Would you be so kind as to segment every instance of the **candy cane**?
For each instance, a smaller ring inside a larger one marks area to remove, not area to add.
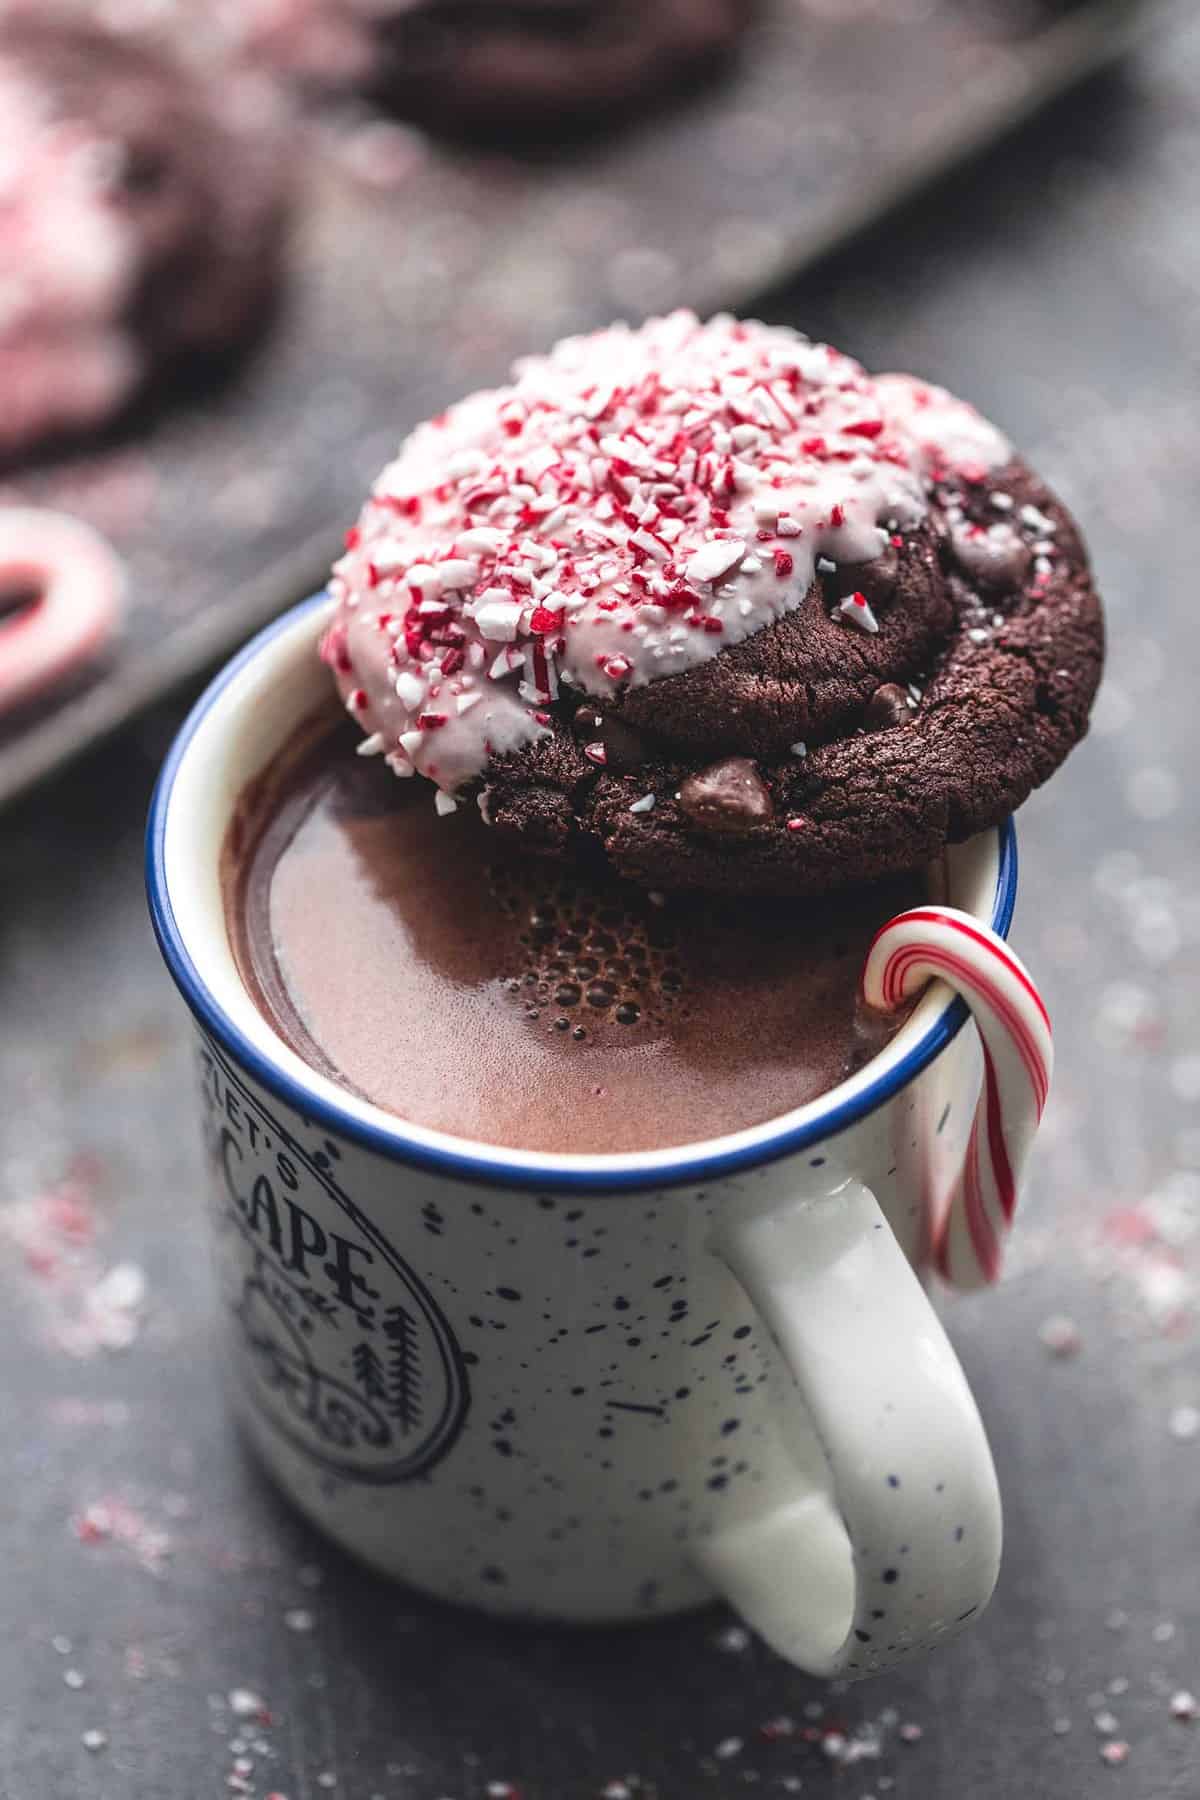
[[[114,633],[122,612],[125,579],[121,561],[107,541],[82,521],[61,513],[33,508],[0,507],[0,607],[6,594],[31,591],[30,603],[6,617],[0,610],[0,711],[31,699],[97,653]]]
[[[1046,1102],[1054,1062],[1049,1016],[1037,988],[1018,957],[999,936],[970,915],[948,907],[930,905],[904,912],[882,928],[873,942],[862,978],[866,1003],[880,1010],[893,1011],[931,979],[944,979],[969,1005],[983,1045],[984,1079],[963,1164],[934,1244],[934,1261],[945,1279],[963,1288],[976,1288],[994,1281],[999,1273],[1004,1241],[1015,1212],[1021,1178]]]

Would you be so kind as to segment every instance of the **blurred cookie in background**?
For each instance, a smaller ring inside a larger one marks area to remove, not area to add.
[[[272,89],[254,75],[186,67],[160,45],[67,16],[34,17],[18,6],[0,9],[0,394],[0,459],[7,461],[58,440],[101,429],[183,360],[225,352],[242,342],[265,315],[280,272],[289,172],[283,109]]]
[[[356,87],[406,117],[435,129],[524,141],[586,125],[720,70],[755,9],[753,0],[254,0],[243,12],[245,40],[259,53],[308,84]]]

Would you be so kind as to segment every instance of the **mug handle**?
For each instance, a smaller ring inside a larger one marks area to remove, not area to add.
[[[998,1574],[1002,1534],[1000,1500],[987,1439],[965,1376],[922,1286],[869,1189],[851,1178],[828,1192],[736,1210],[719,1224],[711,1245],[748,1294],[779,1347],[827,1458],[833,1491],[809,1490],[765,1516],[736,1524],[696,1546],[697,1559],[709,1579],[777,1652],[815,1676],[863,1678],[950,1637],[986,1606]],[[902,914],[879,932],[868,958],[863,985],[868,1003],[894,1008],[932,977],[944,979],[968,1001],[984,1046],[984,1080],[964,1163],[936,1235],[937,1263],[955,1281],[972,1287],[995,1278],[1019,1180],[1048,1092],[1052,1053],[1048,1017],[1033,982],[1005,941],[966,913],[933,905]]]

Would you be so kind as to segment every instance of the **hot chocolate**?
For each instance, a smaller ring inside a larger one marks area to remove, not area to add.
[[[926,877],[912,874],[815,902],[645,894],[598,870],[573,869],[520,856],[486,829],[475,806],[439,818],[422,783],[399,783],[379,759],[355,758],[351,730],[317,726],[291,746],[245,798],[226,848],[228,926],[246,984],[270,1024],[314,1067],[407,1121],[502,1146],[549,1152],[630,1152],[706,1139],[775,1118],[826,1091],[882,1046],[897,1022],[863,1018],[857,999],[858,978],[872,934],[891,915],[930,896]]]

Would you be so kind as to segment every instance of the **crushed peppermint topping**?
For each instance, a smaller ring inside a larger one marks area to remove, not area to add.
[[[924,516],[931,484],[957,473],[974,480],[1008,460],[1008,445],[970,406],[909,376],[869,376],[854,360],[785,328],[680,312],[634,329],[623,326],[562,342],[548,355],[519,362],[512,386],[471,396],[414,432],[379,478],[330,581],[335,610],[321,646],[344,701],[399,775],[420,772],[449,797],[499,756],[544,735],[561,683],[600,700],[707,661],[800,606],[819,568],[869,561]],[[879,625],[863,596],[841,601],[838,615],[868,633]],[[584,754],[602,764],[604,747],[596,742]]]
[[[738,539],[728,540],[719,539],[703,545],[689,560],[686,569],[687,580],[698,583],[713,583],[738,566],[744,560],[747,545]]]
[[[879,629],[877,618],[862,592],[856,592],[844,598],[838,603],[837,612],[842,618],[868,634],[876,634]]]

